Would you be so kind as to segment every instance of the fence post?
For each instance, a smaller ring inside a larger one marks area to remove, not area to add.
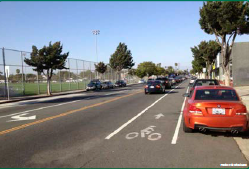
[[[85,78],[85,74],[84,70],[85,72],[84,65],[84,59],[83,62],[83,76],[82,74],[83,78],[82,76],[83,80],[83,89],[86,89],[86,83]]]
[[[91,62],[89,62],[90,64],[90,82],[92,79],[92,73],[91,66]]]
[[[5,55],[4,46],[2,49],[3,62],[4,68],[3,72],[4,70],[4,76],[5,86],[4,91],[4,95],[8,100],[7,96],[8,98],[7,94],[8,90],[7,92],[7,81],[6,76],[5,65],[6,67],[5,60]]]
[[[60,92],[62,92],[62,85],[61,74],[61,70],[59,70],[59,76],[60,88]]]
[[[109,73],[110,68],[109,71],[107,68],[108,72],[108,80],[110,80],[110,71]]]
[[[38,96],[40,94],[40,90],[39,79],[39,74],[37,70],[37,79],[38,91]]]
[[[111,70],[111,80],[113,83],[113,77],[112,72],[112,68],[110,68]]]
[[[71,77],[70,72],[71,74],[70,67],[70,59],[68,59],[69,71],[69,90],[71,90]]]
[[[23,63],[24,59],[23,61],[23,54],[21,50],[21,56],[22,70],[22,83],[23,95],[25,95],[25,91],[24,80],[24,76]]]
[[[79,80],[78,67],[78,60],[76,58],[76,63],[77,77],[77,88],[79,91]]]

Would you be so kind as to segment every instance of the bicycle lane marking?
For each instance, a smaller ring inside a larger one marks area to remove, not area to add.
[[[179,87],[182,83],[181,83],[173,89],[171,90],[167,93],[161,97],[149,106],[135,116],[122,125],[117,129],[111,133],[106,137],[104,138],[108,140],[110,139],[117,134],[127,126],[134,121],[139,117],[142,115],[156,104],[161,100],[167,96],[173,91]]]

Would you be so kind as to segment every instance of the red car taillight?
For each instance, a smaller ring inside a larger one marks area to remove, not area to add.
[[[195,106],[191,105],[190,104],[189,111],[190,113],[197,114],[202,114],[202,111]]]
[[[160,88],[160,85],[156,85],[156,88]]]
[[[247,115],[247,112],[246,107],[244,107],[241,109],[236,110],[236,115]]]

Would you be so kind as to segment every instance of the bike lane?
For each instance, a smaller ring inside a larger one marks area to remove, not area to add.
[[[200,133],[188,134],[182,132],[182,121],[180,128],[176,144],[172,144],[172,141],[179,118],[184,97],[181,95],[187,91],[187,83],[185,82],[151,107],[143,114],[116,133],[110,138],[106,139],[105,143],[99,149],[99,155],[83,167],[124,167],[128,168],[141,167],[157,168],[176,167],[214,167],[218,168],[223,163],[234,162],[243,164],[245,161],[236,144],[232,138],[216,138]],[[150,98],[150,95],[145,95],[144,97]]]
[[[152,107],[146,108],[146,112],[130,123],[124,128],[110,138],[105,140],[105,142],[99,150],[102,154],[90,162],[84,167],[130,167],[173,167],[177,160],[172,152],[173,148],[171,142],[179,115],[184,97],[181,95],[186,92],[187,88],[187,82],[184,82],[177,88],[173,90],[168,90],[169,93],[164,97],[153,105]],[[156,94],[152,94],[150,95],[144,95],[148,100]]]

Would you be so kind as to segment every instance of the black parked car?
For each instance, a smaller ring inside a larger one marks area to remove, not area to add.
[[[145,94],[156,93],[165,93],[165,86],[163,86],[161,81],[157,80],[151,81],[153,80],[149,81],[148,81],[145,87]]]
[[[159,77],[155,80],[157,80],[161,81],[162,85],[166,88],[170,89],[172,85],[172,81],[171,81],[166,77]]]
[[[175,83],[179,83],[182,82],[182,78],[179,76],[177,76],[173,79],[177,82]]]
[[[126,87],[126,82],[123,80],[118,80],[117,82],[116,80],[115,86],[118,87]]]
[[[87,86],[86,90],[88,91],[91,90],[101,90],[102,89],[102,85],[100,81],[96,80],[92,80]]]
[[[215,79],[197,79],[194,81],[195,82],[189,85],[190,87],[190,93],[194,90],[195,86],[205,86],[216,85],[220,85],[219,81]]]

